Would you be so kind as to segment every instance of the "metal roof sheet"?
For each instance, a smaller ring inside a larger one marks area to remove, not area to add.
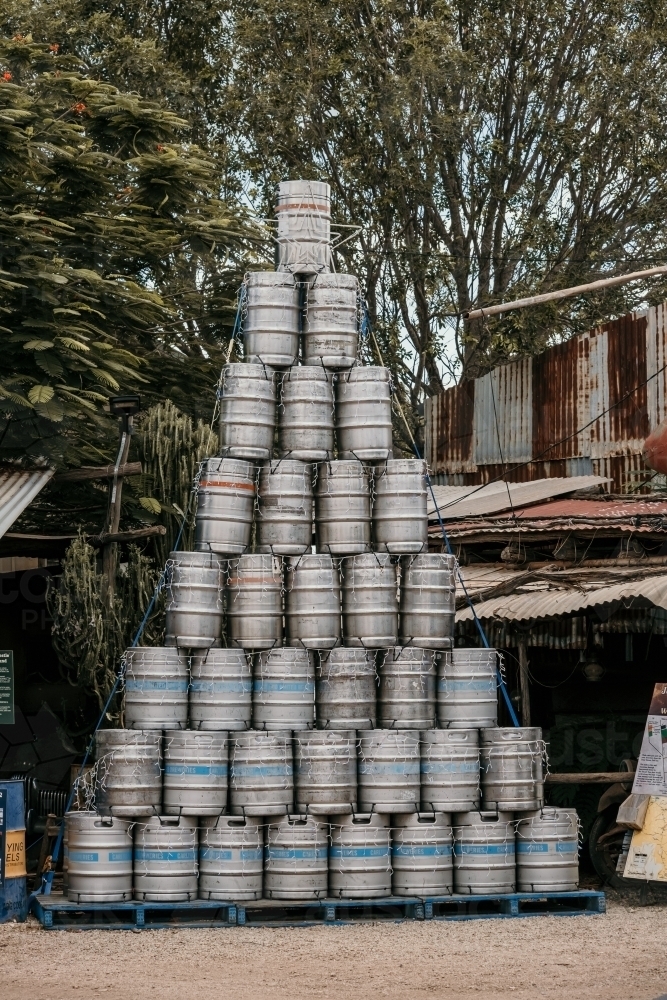
[[[0,538],[4,535],[25,509],[33,500],[54,474],[54,470],[46,469],[37,471],[16,471],[0,470]]]
[[[446,486],[434,485],[433,489],[442,519],[446,522],[454,518],[467,518],[484,515],[537,503],[555,496],[587,489],[608,482],[607,477],[591,476],[557,477],[520,483],[495,482],[482,486]],[[437,516],[432,496],[428,497],[428,513],[431,520]]]
[[[566,590],[554,590],[549,587],[549,582],[543,579],[535,581],[535,586],[542,588],[533,593],[514,594],[490,599],[475,606],[475,613],[479,619],[497,619],[511,621],[529,621],[574,613],[588,608],[612,605],[622,605],[627,601],[641,599],[655,606],[667,610],[667,573],[585,589],[584,585]],[[468,607],[456,613],[456,621],[473,620],[472,610]]]
[[[513,511],[498,512],[492,517],[482,517],[458,520],[456,524],[448,526],[448,533],[454,538],[480,534],[505,535],[516,533],[531,533],[586,531],[605,529],[624,532],[662,533],[667,531],[667,499],[642,499],[635,500],[593,500],[577,499],[557,500],[524,508],[515,507]],[[432,526],[430,531],[435,536],[440,529]]]

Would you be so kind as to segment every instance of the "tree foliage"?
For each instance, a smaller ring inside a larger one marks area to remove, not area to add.
[[[219,170],[212,156],[184,140],[187,124],[172,111],[89,76],[78,55],[60,53],[59,43],[37,43],[28,35],[0,42],[0,321],[4,349],[0,358],[0,409],[4,416],[2,457],[42,459],[70,466],[115,458],[116,425],[102,411],[108,397],[120,390],[140,390],[148,402],[168,397],[194,415],[210,411],[215,382],[234,316],[234,296],[254,232],[244,217],[227,206],[219,196]]]
[[[358,242],[341,251],[341,260],[360,273],[384,352],[416,403],[422,389],[437,391],[446,370],[469,376],[511,356],[541,349],[549,340],[579,330],[642,301],[648,288],[636,286],[482,323],[467,323],[462,316],[471,307],[665,261],[667,69],[664,7],[639,0],[482,0],[472,3],[449,0],[279,0],[201,0],[184,6],[169,0],[139,0],[135,3],[68,0],[77,27],[71,31],[71,51],[85,54],[110,79],[135,78],[138,52],[152,68],[147,76],[155,93],[169,93],[180,109],[185,93],[195,110],[197,133],[216,145],[230,191],[235,183],[263,213],[269,214],[277,179],[309,175],[331,181],[337,221],[363,225]],[[651,294],[665,295],[662,283]]]

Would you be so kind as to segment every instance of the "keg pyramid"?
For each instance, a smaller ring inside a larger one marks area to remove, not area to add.
[[[94,810],[68,814],[68,893],[78,901],[221,899],[225,900],[355,898],[513,892],[517,886],[541,891],[577,888],[577,814],[544,807],[541,731],[497,727],[497,651],[453,648],[456,564],[453,556],[428,552],[425,462],[393,457],[390,372],[359,361],[361,302],[357,277],[333,272],[329,186],[312,180],[281,183],[277,207],[278,269],[248,274],[241,292],[244,362],[226,364],[221,377],[219,455],[204,461],[198,488],[194,552],[170,553],[164,646],[128,649],[125,660],[125,728],[97,731]]]

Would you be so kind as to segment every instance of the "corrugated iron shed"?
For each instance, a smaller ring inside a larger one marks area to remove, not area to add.
[[[456,485],[486,483],[500,477],[517,482],[561,476],[593,474],[611,478],[618,493],[648,474],[641,453],[644,439],[667,415],[667,304],[629,315],[553,347],[533,359],[523,359],[497,368],[481,378],[465,382],[425,401],[426,457],[438,483]]]
[[[5,534],[25,509],[34,499],[54,474],[54,470],[49,469],[34,471],[14,471],[5,469],[0,471],[0,538]]]
[[[511,594],[490,599],[475,605],[475,613],[480,620],[495,619],[506,621],[526,622],[572,614],[590,608],[606,607],[610,610],[620,607],[628,608],[635,602],[667,610],[667,571],[659,575],[638,576],[634,571],[635,579],[600,586],[595,580],[581,581],[575,586],[572,580],[569,589],[553,590],[548,579],[535,580],[535,593]],[[473,621],[472,610],[468,607],[457,612],[456,622]]]

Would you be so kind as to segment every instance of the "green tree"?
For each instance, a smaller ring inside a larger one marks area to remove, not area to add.
[[[0,42],[0,308],[4,351],[0,359],[0,408],[6,417],[1,439],[3,458],[43,458],[62,466],[114,458],[116,427],[102,411],[109,394],[138,388],[150,403],[167,397],[193,416],[210,414],[216,379],[234,318],[235,297],[253,232],[247,221],[219,198],[219,172],[214,159],[182,139],[188,124],[167,109],[89,77],[77,57],[59,54],[58,43],[38,44],[28,36]]]
[[[263,213],[270,212],[274,182],[285,177],[314,176],[332,183],[336,220],[364,226],[358,242],[341,251],[340,261],[360,273],[382,349],[416,405],[422,391],[438,391],[445,371],[471,376],[512,355],[537,351],[549,342],[637,304],[648,294],[664,296],[665,285],[628,288],[481,323],[466,323],[462,314],[475,306],[664,262],[667,159],[667,30],[663,5],[637,0],[524,0],[520,2],[435,0],[336,0],[225,0],[184,5],[164,0],[139,0],[135,3],[68,0],[77,27],[69,35],[72,52],[83,53],[110,79],[130,78],[140,56],[162,53],[166,67],[150,76],[157,90],[188,96],[197,110],[197,132],[216,145],[230,191],[235,181]],[[43,24],[49,4],[36,4]]]

